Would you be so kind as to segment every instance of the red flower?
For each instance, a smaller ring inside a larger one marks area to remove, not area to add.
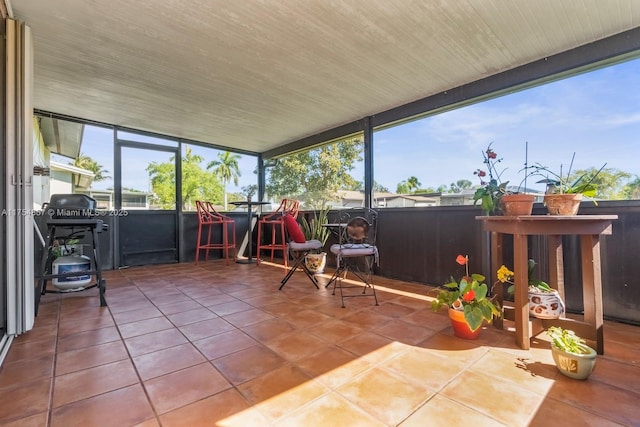
[[[467,257],[462,255],[458,255],[456,259],[456,262],[461,265],[466,265],[468,260],[468,258]]]
[[[477,174],[480,177],[484,177],[486,176],[486,172],[482,170],[479,170]]]
[[[491,149],[487,149],[486,154],[488,159],[495,159],[497,158],[497,154]]]
[[[463,300],[467,302],[472,302],[475,298],[475,293],[473,290],[469,290],[469,292],[465,293],[462,297]]]

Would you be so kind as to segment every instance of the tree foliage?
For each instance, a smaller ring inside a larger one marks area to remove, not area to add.
[[[349,173],[354,167],[354,162],[362,160],[363,143],[361,138],[357,137],[309,150],[293,154],[278,160],[274,166],[268,170],[266,190],[268,197],[274,200],[279,200],[285,197],[296,198],[304,203],[304,207],[310,209],[319,209],[337,198],[338,191],[342,189],[353,188],[357,183]]]
[[[182,210],[195,210],[195,200],[206,200],[218,205],[222,204],[223,196],[223,186],[215,173],[204,170],[201,165],[204,159],[198,155],[194,155],[191,149],[187,149],[182,161]],[[151,203],[165,209],[174,209],[175,205],[175,157],[172,156],[169,161],[160,163],[151,162],[146,169],[151,179],[152,190],[153,194]]]
[[[587,169],[575,171],[569,178],[569,182],[573,182],[583,176],[581,182],[590,182],[596,186],[596,198],[601,199],[621,199],[625,198],[624,193],[624,184],[633,176],[629,173],[613,168],[605,168],[598,172],[599,168],[591,167]],[[594,179],[591,178],[597,174]]]
[[[81,154],[71,162],[69,164],[79,168],[91,171],[94,175],[93,181],[96,182],[102,181],[111,178],[111,177],[107,175],[109,171],[105,169],[93,159],[89,156]]]
[[[396,192],[399,194],[411,194],[416,192],[416,190],[420,189],[421,185],[422,185],[416,176],[412,176],[402,181],[397,185]]]
[[[214,174],[215,174],[219,177],[223,184],[224,200],[224,208],[227,209],[228,204],[228,200],[226,188],[229,182],[233,181],[235,185],[238,185],[241,174],[239,168],[239,163],[240,155],[227,151],[222,153],[218,153],[218,160],[215,160],[208,163],[207,170],[212,169]]]
[[[462,180],[458,180],[455,182],[450,184],[449,188],[449,192],[452,193],[459,193],[466,189],[470,189],[473,187],[473,183],[470,181],[466,179],[460,179]]]
[[[348,187],[343,188],[347,190],[358,191],[364,191],[365,186],[364,185],[364,181],[357,181],[353,186],[349,187]],[[389,192],[389,189],[383,185],[378,182],[374,180],[373,183],[373,191],[376,192]]]
[[[636,175],[629,181],[624,185],[621,194],[622,198],[627,200],[632,199],[640,199],[640,177]]]

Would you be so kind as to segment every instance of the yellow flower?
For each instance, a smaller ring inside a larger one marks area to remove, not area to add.
[[[497,273],[497,277],[500,282],[504,283],[509,281],[513,279],[514,274],[515,273],[510,270],[504,265],[503,265],[498,269]]]

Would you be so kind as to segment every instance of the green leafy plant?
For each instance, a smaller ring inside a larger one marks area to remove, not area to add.
[[[73,238],[64,238],[60,240],[54,240],[51,251],[52,257],[57,258],[69,255],[75,252],[75,245],[79,243],[79,239]]]
[[[321,242],[323,246],[324,246],[330,234],[330,230],[323,225],[328,223],[328,215],[331,207],[325,206],[319,212],[314,211],[313,216],[309,221],[306,216],[302,215],[301,224],[302,230],[305,236],[306,240],[317,240]]]
[[[456,262],[461,265],[465,266],[466,274],[458,282],[451,276],[451,281],[438,288],[436,298],[432,303],[432,309],[436,311],[443,307],[448,307],[455,310],[464,311],[464,317],[471,330],[477,330],[482,324],[483,320],[490,322],[494,316],[498,317],[502,314],[499,309],[488,296],[488,287],[485,282],[485,276],[478,274],[469,274],[468,262],[469,256],[458,255]]]
[[[597,177],[605,167],[606,163],[594,174],[590,176],[586,174],[584,174],[572,180],[571,174],[575,157],[575,152],[574,152],[569,165],[568,172],[564,173],[562,163],[558,172],[554,172],[550,168],[539,163],[536,163],[528,167],[530,175],[536,175],[545,178],[536,183],[543,183],[547,185],[546,194],[582,194],[587,197],[594,198],[597,193],[597,185],[593,183]]]
[[[485,169],[477,169],[474,173],[480,180],[480,185],[476,190],[473,197],[474,205],[480,203],[482,210],[485,215],[489,215],[499,209],[502,198],[507,195],[520,194],[520,190],[527,179],[532,173],[526,165],[520,172],[525,172],[525,176],[517,187],[508,187],[509,181],[502,182],[501,176],[507,169],[498,170],[498,165],[503,161],[492,148],[490,143],[485,151],[482,152]]]
[[[546,292],[553,292],[552,288],[545,282],[534,277],[533,272],[537,263],[532,259],[528,259],[528,284],[529,288],[534,288],[539,291]],[[510,270],[504,264],[497,270],[497,277],[499,282],[511,284],[507,289],[508,294],[513,294],[514,292],[515,285],[513,281],[514,276],[514,272]]]
[[[246,195],[247,200],[251,200],[253,196],[257,193],[258,187],[258,186],[254,184],[252,185],[248,185],[241,188],[242,192]]]
[[[546,333],[551,339],[554,346],[559,349],[569,353],[580,354],[588,354],[589,352],[588,348],[585,343],[585,340],[576,335],[574,331],[555,326],[550,326]]]
[[[503,159],[498,157],[496,152],[491,147],[491,143],[483,153],[483,162],[487,170],[477,169],[474,173],[480,180],[480,187],[477,188],[474,194],[474,205],[480,202],[483,212],[488,215],[494,212],[498,207],[500,199],[506,194],[508,194],[507,189],[508,181],[501,183],[501,176],[504,171],[498,171],[497,166]]]

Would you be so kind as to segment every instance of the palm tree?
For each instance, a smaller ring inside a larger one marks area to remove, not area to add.
[[[417,190],[422,185],[416,176],[412,176],[407,179],[406,183],[408,188],[410,192],[413,191]]]
[[[99,164],[94,160],[90,157],[81,153],[78,157],[73,160],[73,162],[69,162],[69,164],[82,169],[88,170],[94,173],[93,181],[96,182],[102,181],[111,178],[107,174],[109,171],[103,168],[103,166]]]
[[[207,166],[207,170],[213,168],[213,172],[220,178],[223,184],[224,196],[224,207],[227,211],[227,184],[233,180],[234,184],[238,186],[240,174],[238,160],[240,159],[240,155],[227,151],[223,153],[218,153],[218,160],[211,161]]]

